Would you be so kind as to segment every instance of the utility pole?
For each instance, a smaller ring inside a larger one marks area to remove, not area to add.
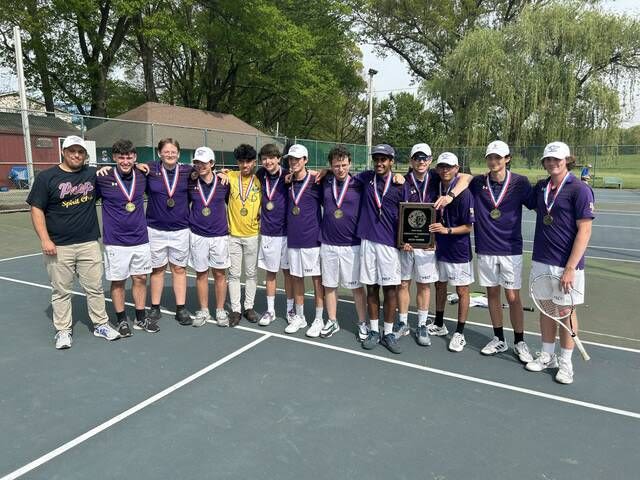
[[[367,122],[366,143],[367,141],[367,158],[366,163],[367,169],[370,169],[371,161],[372,140],[373,130],[373,87],[372,89],[373,81],[373,76],[379,72],[377,70],[370,68],[368,71],[369,78],[368,85],[368,96],[369,108]]]

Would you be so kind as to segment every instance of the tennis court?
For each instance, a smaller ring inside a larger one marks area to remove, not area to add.
[[[0,479],[147,478],[427,478],[431,479],[494,478],[549,479],[637,478],[640,465],[636,450],[640,431],[640,329],[635,300],[640,289],[637,260],[640,247],[634,229],[640,227],[640,195],[616,199],[614,191],[606,204],[600,199],[599,211],[630,213],[619,222],[603,213],[595,221],[592,243],[608,249],[589,252],[587,263],[587,305],[580,311],[581,335],[592,358],[588,365],[574,354],[576,381],[570,387],[555,384],[552,373],[528,373],[510,353],[487,358],[478,353],[491,335],[487,310],[473,308],[466,331],[467,347],[461,354],[448,353],[446,338],[434,338],[431,348],[418,347],[408,336],[401,341],[403,355],[393,355],[381,347],[365,353],[355,341],[354,308],[347,297],[338,305],[342,331],[328,340],[308,340],[302,331],[292,336],[283,334],[283,319],[263,329],[243,322],[237,329],[179,327],[170,310],[166,310],[157,335],[136,332],[132,338],[109,343],[92,336],[80,287],[74,297],[75,324],[73,349],[63,352],[53,349],[49,302],[50,290],[38,246],[26,214],[0,215],[4,248],[0,268],[0,300],[5,306],[0,324],[2,338]],[[527,340],[534,349],[538,346],[536,314],[525,312]],[[635,250],[633,259],[616,258],[615,247]],[[187,305],[195,304],[194,283],[190,278]],[[265,298],[259,289],[256,308],[265,308]],[[276,308],[282,311],[285,299],[278,294]],[[169,276],[163,298],[171,299]],[[310,298],[306,306],[308,317],[314,308]],[[454,306],[448,306],[446,316],[454,315]],[[618,225],[616,231],[597,225]]]

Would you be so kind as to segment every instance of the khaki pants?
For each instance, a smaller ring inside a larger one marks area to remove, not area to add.
[[[244,259],[244,271],[246,280],[245,287],[245,300],[244,305],[245,309],[253,309],[257,285],[257,259],[259,239],[257,235],[252,237],[240,237],[230,236],[229,247],[229,251],[231,259],[231,264],[228,271],[228,287],[232,311],[237,312],[241,312],[241,292],[240,279],[242,271],[242,263]]]
[[[102,282],[103,274],[102,252],[98,241],[82,243],[64,246],[56,246],[57,255],[52,256],[44,255],[45,264],[52,288],[51,302],[53,313],[53,322],[56,330],[72,330],[72,317],[71,298],[75,275],[77,275],[80,283],[87,296],[87,304],[90,318],[95,326],[108,322],[105,306],[105,301]]]

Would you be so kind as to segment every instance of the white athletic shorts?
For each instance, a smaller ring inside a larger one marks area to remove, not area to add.
[[[474,282],[474,274],[472,262],[460,263],[451,263],[442,261],[438,261],[437,264],[439,277],[438,282],[447,282],[453,286],[468,286]]]
[[[360,282],[367,285],[377,284],[382,286],[399,285],[401,280],[400,252],[397,248],[363,239],[360,248]]]
[[[529,283],[531,284],[538,275],[549,274],[561,277],[565,268],[556,266],[544,264],[536,261],[532,261]],[[576,270],[574,280],[574,290],[571,295],[574,301],[574,305],[584,304],[585,280],[584,270]],[[554,302],[560,305],[571,305],[571,298],[563,292],[554,288],[552,295]],[[563,297],[565,301],[560,301],[556,302],[556,299]]]
[[[484,287],[490,287],[501,286],[506,289],[519,290],[522,284],[522,275],[523,259],[522,255],[509,255],[505,256],[493,255],[485,255],[477,254],[478,261],[477,264],[478,268],[479,284]]]
[[[133,275],[145,275],[151,273],[152,269],[151,264],[151,252],[149,243],[133,246],[104,245],[104,267],[106,279],[110,281],[120,281],[125,280]]]
[[[276,273],[281,269],[289,270],[289,263],[287,243],[287,236],[269,236],[261,235],[260,244],[258,252],[258,267],[267,271]]]
[[[322,275],[322,285],[329,288],[337,288],[339,285],[347,289],[355,289],[361,287],[360,278],[360,245],[348,246],[339,246],[322,244],[320,248],[320,255]]]
[[[148,232],[150,243],[152,268],[158,268],[164,266],[169,262],[177,266],[186,267],[188,262],[190,230],[188,228],[176,231],[161,231],[148,227]]]
[[[288,254],[291,276],[300,277],[321,276],[320,255],[320,247],[314,247],[310,248],[288,248]]]
[[[401,280],[415,280],[417,283],[428,284],[438,281],[439,276],[437,267],[437,263],[434,250],[414,249],[412,252],[400,251],[401,263]]]
[[[203,272],[207,271],[211,268],[221,270],[229,268],[230,264],[229,243],[229,236],[204,237],[191,232],[190,235],[190,251],[188,265],[197,272]]]

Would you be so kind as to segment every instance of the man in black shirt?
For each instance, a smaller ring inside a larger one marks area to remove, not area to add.
[[[94,325],[94,335],[109,340],[117,339],[121,336],[108,324],[102,282],[103,270],[102,255],[98,239],[100,235],[95,205],[96,168],[85,166],[87,155],[83,138],[70,136],[63,141],[63,160],[61,164],[40,173],[36,179],[27,201],[31,206],[31,215],[34,228],[41,241],[45,264],[52,287],[51,303],[53,311],[53,322],[57,332],[55,337],[57,349],[71,348],[72,339],[71,293],[75,274],[86,293],[89,315]]]

